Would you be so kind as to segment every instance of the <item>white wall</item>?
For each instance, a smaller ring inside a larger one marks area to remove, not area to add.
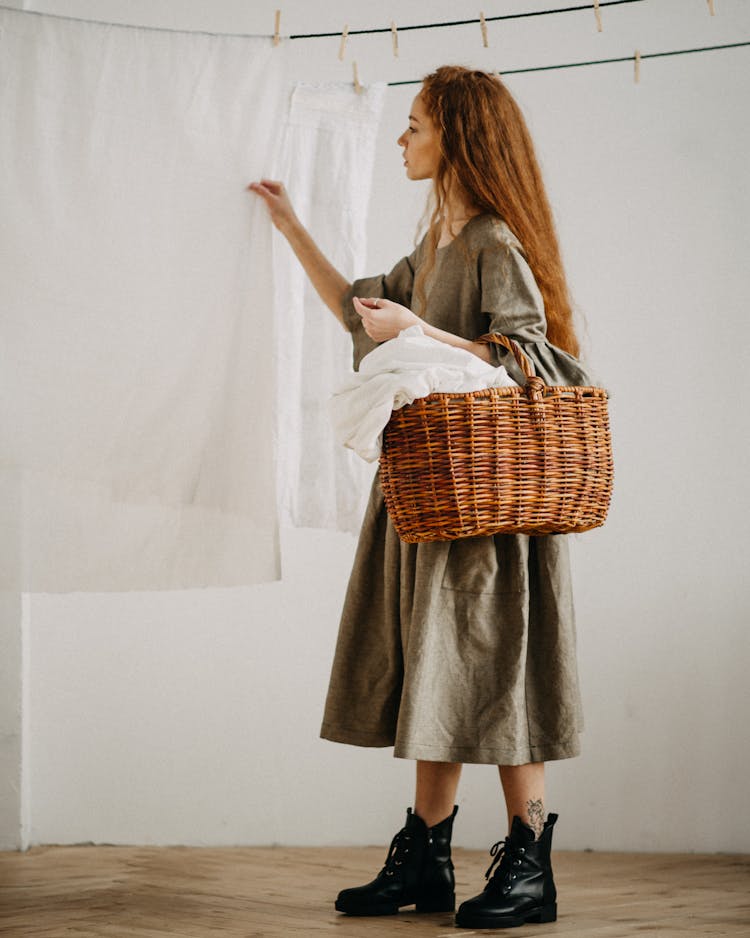
[[[582,758],[550,765],[548,807],[561,813],[555,844],[562,848],[749,851],[750,837],[744,780],[748,777],[748,596],[745,549],[748,369],[747,260],[750,48],[643,61],[641,84],[633,84],[631,63],[509,77],[508,81],[529,117],[555,208],[571,286],[586,323],[589,360],[610,389],[616,460],[616,491],[607,527],[573,539],[586,727]],[[363,750],[322,742],[317,736],[338,617],[355,541],[347,535],[288,530],[283,539],[284,581],[262,587],[171,593],[33,595],[29,601],[27,805],[31,843],[325,844],[386,842],[412,800],[412,766],[383,750]],[[712,19],[703,0],[662,0],[604,11],[605,31],[597,35],[592,12],[490,25],[491,49],[480,47],[479,28],[401,34],[401,58],[392,59],[389,36],[350,40],[363,81],[416,78],[446,61],[500,69],[750,40],[750,5],[742,0],[719,0]],[[370,231],[370,274],[409,250],[426,189],[405,181],[395,145],[416,88],[390,88],[383,123]],[[195,0],[39,0],[30,9],[147,25],[253,33],[270,31],[277,1],[200,3]],[[283,6],[282,32],[333,28],[456,19],[455,2],[388,2],[378,11],[360,0],[314,3],[291,0]],[[483,848],[504,827],[495,774],[490,766],[465,769],[455,842]],[[337,62],[338,40],[299,43],[299,78],[350,80],[350,64]],[[532,9],[531,0],[486,3],[486,15]],[[1,650],[13,651],[21,630],[10,623]]]

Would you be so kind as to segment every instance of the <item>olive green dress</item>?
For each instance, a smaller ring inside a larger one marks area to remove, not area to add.
[[[497,535],[417,544],[401,543],[387,515],[377,474],[363,523],[343,610],[321,732],[322,738],[361,746],[394,747],[394,756],[420,760],[515,765],[577,756],[582,720],[576,661],[575,621],[566,536]],[[399,261],[389,274],[355,281],[344,300],[343,313],[354,342],[354,368],[375,345],[365,332],[351,302],[352,296],[389,298],[408,307],[434,326],[472,340],[490,331],[513,336],[548,384],[583,385],[592,384],[578,360],[547,342],[543,301],[519,243],[505,223],[490,214],[473,217],[450,244],[438,250],[436,264],[427,282],[425,309],[412,294],[414,277],[425,256],[424,240],[410,256]],[[496,346],[495,357],[520,384],[524,379],[511,354]]]

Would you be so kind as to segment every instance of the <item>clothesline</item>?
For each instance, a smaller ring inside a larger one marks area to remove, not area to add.
[[[278,31],[278,10],[276,22],[276,36],[238,33],[217,33],[198,30],[182,31],[163,27],[137,26],[85,19],[36,11],[20,10],[0,4],[0,8],[30,15],[49,17],[57,19],[162,32],[187,32],[215,36],[231,36],[237,38],[272,38],[277,43],[281,37],[293,40],[342,37],[343,42],[348,36],[393,33],[396,29],[395,23],[388,27],[349,30],[346,26],[343,32],[303,33],[280,37]],[[698,53],[750,46],[750,41],[649,53],[642,53],[637,50],[631,55],[548,65],[526,67],[501,70],[504,76],[627,62],[635,62],[635,80],[639,80],[640,64],[643,60],[655,58]],[[398,31],[417,30],[480,24],[486,37],[486,23],[498,21],[593,10],[599,15],[600,9],[645,1],[643,0],[600,0],[600,2],[580,4],[564,7],[490,16],[481,15],[481,19],[474,18],[470,19],[399,26]],[[386,82],[389,87],[421,84],[422,78]],[[355,90],[361,90],[357,64],[353,62]],[[714,14],[713,5],[709,2],[709,11]]]
[[[490,22],[602,9],[606,7],[645,2],[645,0],[599,0],[598,3],[586,3],[562,8],[534,10],[519,13],[491,16],[462,20],[398,26],[398,31],[420,30],[478,24],[482,22]],[[187,32],[197,34],[215,36],[229,36],[237,38],[274,38],[273,32],[267,33],[216,32],[207,30],[179,30],[163,27],[119,23],[33,10],[25,10],[0,4],[0,9],[35,16],[39,16],[85,23],[161,32]],[[279,37],[284,39],[295,40],[319,38],[334,38],[342,36],[342,29],[331,32],[296,34]],[[347,35],[384,34],[393,32],[393,25],[384,27],[365,29],[346,29]]]
[[[596,9],[597,4],[586,3],[562,8],[537,10],[518,13],[489,16],[482,16],[485,23],[565,13]],[[478,17],[470,19],[411,25],[397,25],[398,32],[480,24],[483,20]],[[342,35],[341,30],[331,32],[292,34],[286,38],[293,40],[320,38],[335,38]],[[346,35],[387,34],[392,32],[393,26],[363,29],[348,29]],[[597,5],[600,9],[607,7],[633,3],[644,2],[644,0],[603,0]]]
[[[576,68],[586,66],[626,62],[636,62],[647,59],[704,52],[750,46],[750,40],[741,42],[688,49],[674,50],[652,53],[638,53],[634,55],[543,66],[537,66],[514,69],[503,69],[502,74],[507,75],[563,69]],[[388,82],[389,86],[421,84],[422,79]]]

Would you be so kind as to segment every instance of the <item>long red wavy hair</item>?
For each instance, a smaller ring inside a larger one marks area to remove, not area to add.
[[[424,77],[420,97],[439,135],[441,156],[432,191],[433,210],[429,222],[427,242],[428,258],[417,279],[415,288],[424,301],[424,283],[434,265],[442,218],[447,216],[446,196],[458,187],[466,201],[482,213],[492,213],[504,220],[520,242],[544,301],[549,342],[576,356],[580,353],[573,323],[572,306],[561,257],[553,216],[530,135],[520,108],[498,76],[458,66],[445,66]]]

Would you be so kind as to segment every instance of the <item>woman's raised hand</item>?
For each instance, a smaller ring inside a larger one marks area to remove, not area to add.
[[[267,179],[263,179],[258,182],[250,183],[247,188],[261,197],[267,205],[272,222],[282,232],[295,222],[297,218],[285,188],[282,182]]]
[[[394,338],[404,329],[421,322],[419,318],[405,306],[386,299],[374,299],[353,297],[353,304],[357,313],[361,316],[366,333],[373,341],[382,342]]]

